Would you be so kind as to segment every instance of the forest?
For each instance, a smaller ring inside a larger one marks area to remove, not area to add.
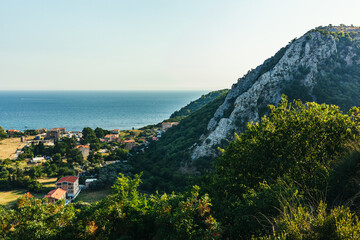
[[[219,150],[223,153],[213,162],[213,168],[195,179],[182,191],[149,194],[140,190],[143,176],[139,173],[131,177],[120,174],[112,188],[112,194],[98,202],[90,204],[79,202],[65,205],[61,202],[54,204],[27,196],[20,198],[13,209],[0,208],[0,239],[7,239],[356,239],[360,239],[359,204],[360,181],[359,108],[353,107],[345,114],[336,106],[311,102],[303,103],[298,100],[290,101],[284,96],[278,106],[269,106],[269,115],[263,117],[259,123],[249,123],[245,132],[241,133],[224,149]]]

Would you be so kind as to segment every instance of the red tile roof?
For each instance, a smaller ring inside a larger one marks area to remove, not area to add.
[[[44,197],[49,198],[50,198],[50,197],[58,200],[62,198],[61,197],[65,194],[66,194],[66,190],[60,189],[62,188],[58,188],[56,189],[55,189],[51,191]]]
[[[9,129],[8,132],[20,132],[20,130]]]
[[[89,145],[77,145],[76,148],[89,148]]]
[[[72,176],[65,176],[67,177],[63,177],[58,180],[57,183],[66,182],[70,182],[74,183],[77,179],[78,181],[78,177]]]
[[[135,142],[135,140],[125,140],[124,143],[130,143]]]
[[[65,128],[63,127],[61,128],[52,128],[52,130],[65,130]]]

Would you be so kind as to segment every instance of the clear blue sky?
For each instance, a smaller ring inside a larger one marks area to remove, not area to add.
[[[228,88],[249,70],[257,66],[294,38],[317,26],[330,24],[337,25],[341,23],[360,25],[359,11],[360,1],[335,1],[251,0],[116,0],[64,0],[58,1],[40,0],[0,0],[0,90],[151,90],[207,90]]]

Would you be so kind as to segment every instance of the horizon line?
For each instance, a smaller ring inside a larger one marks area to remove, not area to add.
[[[105,89],[63,89],[59,90],[49,89],[33,89],[29,90],[19,89],[0,89],[0,92],[11,91],[84,91],[82,92],[89,91],[132,91],[141,91],[145,92],[156,91],[215,91],[220,90],[227,89],[229,88],[224,88],[222,89],[153,89],[149,90],[141,89],[135,90],[137,89],[124,89],[120,90],[120,89],[115,90]]]

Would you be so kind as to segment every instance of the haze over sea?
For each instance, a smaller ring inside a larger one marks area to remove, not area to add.
[[[134,128],[136,129],[151,124],[156,124],[168,118],[174,112],[208,91],[0,91],[0,125],[5,129],[16,129],[21,130],[60,127],[64,127],[70,131],[79,131],[86,127],[94,128],[99,127],[106,129],[120,129],[122,130]]]

